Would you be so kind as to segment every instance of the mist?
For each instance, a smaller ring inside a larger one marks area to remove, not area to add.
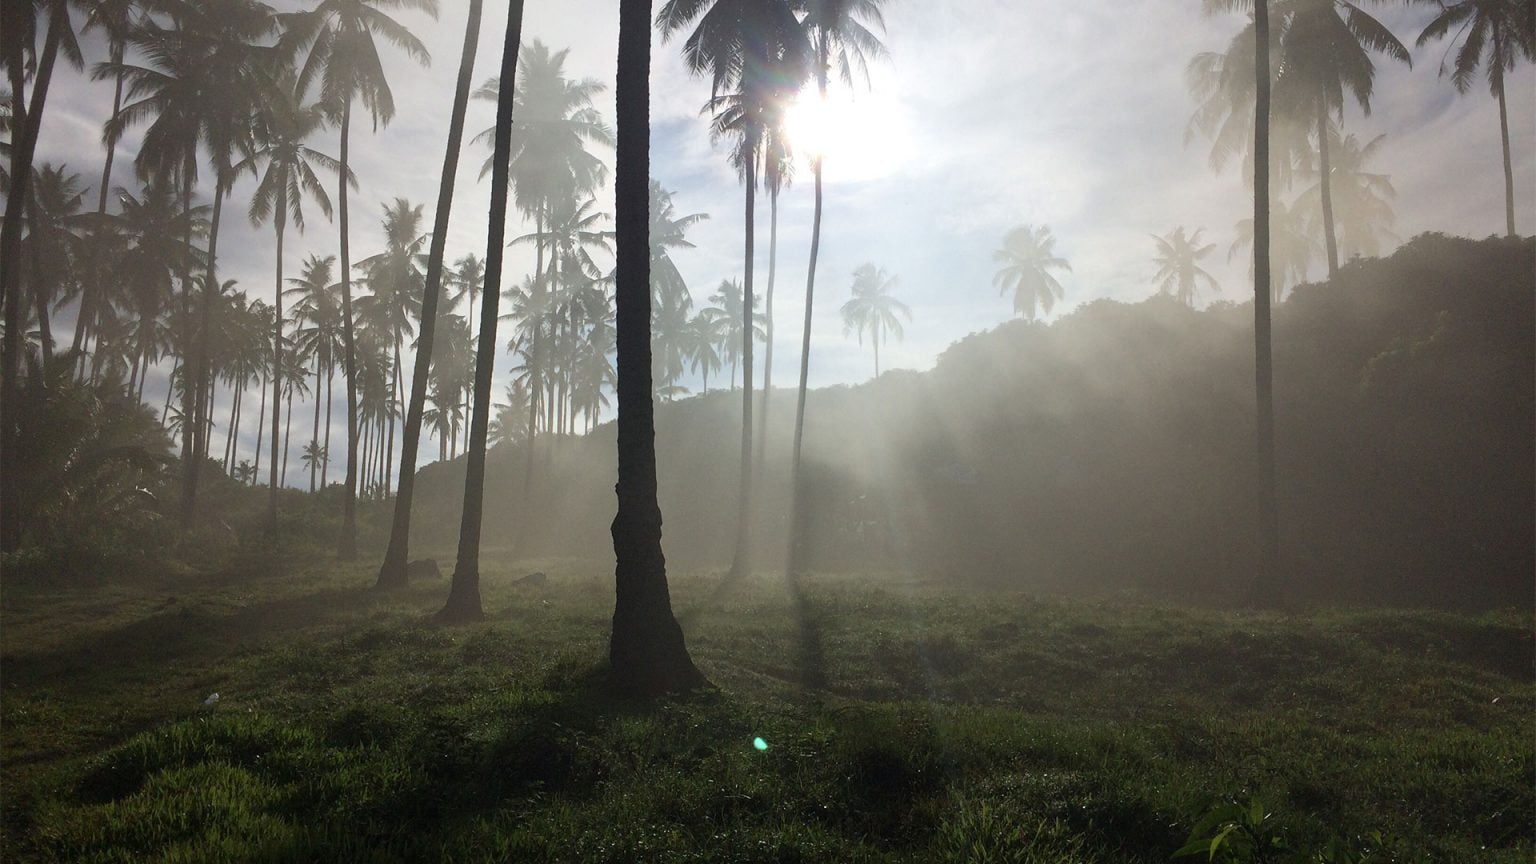
[[[1359,5],[1342,0],[1186,1],[1161,8],[908,0],[568,0],[44,0],[7,4],[0,20],[0,314],[0,845],[19,861],[573,861],[1212,862],[1527,861],[1536,847],[1536,238],[1536,18],[1523,0]]]

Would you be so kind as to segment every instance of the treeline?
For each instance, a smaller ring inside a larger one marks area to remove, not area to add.
[[[1255,556],[1251,307],[1224,303],[1200,311],[1161,295],[1137,304],[1095,300],[1049,325],[1016,321],[957,342],[928,373],[892,372],[866,385],[811,392],[806,441],[811,564],[816,568],[896,570],[920,577],[1047,591],[1141,594],[1214,601],[1243,599]],[[1529,603],[1532,572],[1536,341],[1529,325],[1536,313],[1536,243],[1529,239],[1474,241],[1424,234],[1387,259],[1350,261],[1332,282],[1301,286],[1276,308],[1276,395],[1283,550],[1291,600],[1470,605]],[[529,493],[519,444],[493,450],[487,476],[487,534],[521,556],[582,556],[601,549],[611,508],[612,428],[582,439],[565,439],[536,461]],[[733,551],[735,398],[715,393],[658,407],[657,441],[667,554],[682,566],[724,569]],[[462,461],[428,466],[420,476],[418,542],[441,547],[456,524]],[[768,474],[755,512],[765,567],[782,551],[788,486]],[[789,447],[788,410],[774,410],[766,458]]]

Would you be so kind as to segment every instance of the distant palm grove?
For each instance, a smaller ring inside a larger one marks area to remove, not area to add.
[[[732,577],[764,564],[802,570],[826,525],[812,518],[828,479],[809,463],[807,395],[818,315],[866,349],[876,378],[891,368],[880,352],[923,318],[879,260],[847,273],[817,271],[824,229],[841,215],[822,189],[841,167],[818,152],[797,152],[787,109],[804,91],[825,98],[832,81],[865,87],[870,65],[886,63],[884,0],[675,0],[622,3],[617,88],[569,73],[567,50],[522,33],[522,2],[512,3],[499,75],[474,62],[482,10],[433,0],[306,0],[290,12],[249,0],[7,0],[3,23],[4,88],[3,380],[0,460],[0,548],[9,555],[115,525],[185,534],[234,530],[218,515],[239,487],[267,486],[257,521],[265,538],[281,539],[311,512],[340,558],[358,557],[360,509],[369,550],[390,538],[379,586],[404,584],[417,462],[466,459],[461,547],[449,617],[479,616],[475,579],[488,446],[518,453],[519,494],[530,497],[560,465],[560,442],[616,420],[620,514],[613,527],[623,597],[626,559],[662,581],[652,402],[733,390],[736,420],[707,427],[736,449],[733,487],[709,507],[726,510]],[[1378,164],[1380,141],[1348,129],[1351,112],[1370,113],[1377,64],[1437,63],[1458,94],[1485,82],[1499,115],[1506,233],[1518,237],[1505,77],[1536,54],[1536,15],[1529,0],[1405,0],[1422,14],[1419,33],[1396,34],[1363,7],[1343,0],[1200,0],[1209,14],[1235,13],[1231,42],[1194,54],[1187,67],[1190,140],[1208,141],[1212,169],[1243,164],[1256,204],[1219,243],[1204,225],[1148,224],[1146,283],[1185,307],[1222,297],[1211,255],[1252,259],[1258,440],[1258,547],[1229,546],[1278,566],[1276,442],[1269,353],[1271,307],[1315,274],[1337,280],[1355,258],[1378,256],[1392,244],[1394,185]],[[711,89],[701,118],[742,185],[743,231],[739,274],[713,285],[689,285],[683,276],[701,214],[650,175],[647,89],[652,31]],[[389,177],[360,174],[352,148],[396,118],[392,85],[433,61],[419,28],[464,26],[465,40],[453,116],[444,118],[443,194],[435,203],[393,196]],[[1071,292],[1070,238],[1057,238],[1041,213],[1021,213],[993,251],[994,284],[948,286],[1032,322],[1051,315]],[[64,166],[37,148],[41,129],[61,114],[50,87],[61,63],[86,71],[113,103],[100,119],[101,164]],[[449,210],[461,154],[493,189],[490,248],[451,248],[451,222],[485,218]],[[271,233],[271,282],[240,285],[229,278],[220,233],[240,218]],[[773,398],[774,307],[787,291],[800,339],[794,403]],[[810,236],[780,236],[780,199],[794,194],[814,201]],[[671,690],[695,680],[678,638],[666,669],[636,686]],[[465,100],[496,103],[499,122],[463,141]],[[806,270],[780,268],[779,251],[791,243],[810,249]],[[358,218],[378,220],[382,244],[352,246]],[[502,271],[508,246],[532,252],[531,272]],[[507,542],[538,545],[526,520]],[[755,266],[766,220],[767,272]],[[360,192],[384,210],[358,215]],[[815,306],[818,287],[838,302]]]

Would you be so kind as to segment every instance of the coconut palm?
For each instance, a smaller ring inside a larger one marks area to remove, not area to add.
[[[616,305],[618,432],[618,508],[611,529],[616,559],[616,600],[609,651],[609,685],[631,693],[651,695],[696,688],[706,683],[688,655],[683,635],[671,609],[661,537],[662,519],[657,497],[652,390],[650,378],[649,242],[646,236],[648,201],[650,6],[648,0],[621,0],[617,92],[619,140],[616,161],[617,246]]]
[[[82,280],[80,270],[85,229],[88,219],[81,212],[86,191],[81,184],[79,174],[69,174],[66,166],[54,166],[44,163],[35,169],[26,207],[27,234],[23,242],[23,265],[27,273],[28,305],[36,318],[40,336],[40,362],[45,375],[52,361],[53,345],[51,314],[54,305],[71,299]]]
[[[1203,228],[1198,228],[1191,234],[1186,234],[1184,226],[1179,226],[1164,237],[1154,236],[1156,255],[1154,261],[1159,268],[1152,281],[1157,285],[1160,293],[1173,296],[1180,302],[1192,307],[1201,280],[1213,291],[1220,291],[1219,282],[1198,263],[1215,249],[1215,244],[1201,244]]]
[[[296,350],[315,359],[324,368],[325,406],[325,428],[322,447],[326,454],[321,463],[320,489],[328,485],[328,464],[332,411],[332,382],[337,361],[344,351],[341,315],[340,283],[333,282],[336,257],[311,255],[304,263],[299,278],[287,280],[292,287],[285,292],[295,298],[292,317],[295,324],[294,343]],[[320,381],[317,381],[317,411]]]
[[[332,216],[331,202],[314,166],[339,173],[344,170],[339,161],[308,146],[305,142],[324,125],[325,117],[319,106],[300,105],[296,79],[286,74],[269,83],[253,125],[254,144],[245,160],[237,168],[258,174],[260,178],[249,205],[248,217],[255,227],[270,220],[275,232],[274,332],[272,336],[273,386],[275,394],[282,392],[283,345],[284,239],[289,220],[301,233],[305,226],[303,203],[306,196],[313,200],[327,220]],[[277,537],[276,415],[274,411],[273,457],[269,472],[267,529],[271,537]],[[320,367],[316,365],[317,410]],[[355,177],[344,177],[355,188]]]
[[[867,63],[886,55],[879,36],[884,32],[883,0],[794,0],[805,12],[803,26],[811,43],[812,61],[811,72],[817,86],[817,97],[825,104],[831,77],[835,73],[852,85],[855,70],[863,72],[867,82]],[[815,288],[823,218],[824,153],[812,153],[813,195],[814,202],[811,243],[808,262],[791,464],[791,488],[792,514],[790,519],[789,568],[792,574],[801,569],[804,564],[800,539],[805,534],[800,523],[801,474],[805,411],[808,383]]]
[[[791,6],[781,0],[668,0],[657,14],[657,23],[666,39],[692,24],[694,29],[683,44],[683,56],[691,71],[711,81],[711,98],[705,109],[715,115],[711,137],[733,139],[729,158],[740,174],[745,188],[743,278],[744,320],[753,320],[755,199],[761,149],[770,129],[782,118],[782,103],[794,95],[810,62],[811,48]],[[736,549],[730,574],[737,577],[750,569],[751,547],[753,406],[752,401],[753,349],[747,327],[742,330],[743,393],[741,462]]]
[[[421,233],[423,205],[412,206],[405,198],[397,198],[385,208],[382,226],[386,240],[386,250],[360,261],[356,266],[366,274],[371,294],[359,299],[357,304],[359,319],[371,328],[388,335],[393,351],[388,437],[384,447],[386,479],[393,474],[395,419],[399,414],[402,369],[401,358],[404,337],[415,333],[415,321],[420,319],[424,275],[420,269],[423,248],[431,236]]]
[[[396,108],[375,38],[382,37],[422,65],[430,65],[430,54],[423,42],[384,10],[418,10],[436,19],[438,0],[319,0],[311,10],[280,16],[285,29],[283,44],[289,51],[306,56],[298,74],[301,89],[319,80],[320,101],[340,116],[339,160],[344,174],[348,174],[352,103],[359,101],[371,116],[375,129],[392,121]],[[338,540],[338,557],[348,561],[356,556],[355,503],[358,479],[358,386],[351,281],[352,266],[349,236],[349,201],[345,181],[339,185],[338,216],[343,315],[344,368],[347,385],[348,444],[342,532]]]
[[[855,271],[851,299],[840,308],[845,334],[856,334],[861,346],[866,333],[870,336],[874,354],[875,378],[880,376],[879,351],[880,343],[890,334],[901,340],[904,335],[901,318],[911,319],[911,312],[908,306],[893,296],[892,292],[898,281],[896,277],[871,264],[863,264]]]
[[[1511,238],[1517,236],[1514,217],[1514,186],[1505,85],[1506,76],[1522,56],[1527,62],[1536,57],[1536,12],[1527,0],[1435,0],[1439,13],[1424,29],[1416,43],[1419,48],[1431,41],[1444,38],[1456,28],[1446,55],[1460,43],[1452,67],[1451,81],[1461,95],[1469,91],[1480,65],[1485,65],[1490,92],[1498,101],[1506,202],[1506,231]],[[1445,76],[1446,68],[1442,59],[1440,74]],[[1423,4],[1429,0],[1414,0]]]
[[[513,130],[514,85],[499,92],[492,158],[492,176],[485,277],[475,373],[475,386],[469,439],[466,446],[467,462],[458,551],[447,602],[438,615],[449,622],[482,618],[478,569],[483,511],[486,442],[489,434],[491,389],[496,349],[496,335],[506,229]],[[499,81],[515,81],[523,16],[523,0],[511,0],[504,39]]]
[[[467,322],[473,334],[473,317],[475,302],[484,283],[485,269],[484,261],[473,254],[468,254],[456,261],[451,272],[446,277],[448,287],[450,291],[448,309],[457,308],[460,301],[467,300]]]
[[[402,587],[406,585],[410,514],[413,498],[417,452],[433,350],[443,276],[446,242],[468,101],[481,24],[483,0],[470,0],[448,134],[420,308],[421,327],[402,439],[401,464],[390,539],[377,582],[379,588]]]
[[[1388,175],[1366,171],[1366,165],[1378,152],[1385,135],[1380,135],[1363,144],[1352,134],[1340,137],[1335,125],[1329,133],[1332,162],[1327,194],[1331,196],[1339,252],[1347,258],[1360,255],[1380,256],[1384,240],[1396,239],[1389,229],[1395,217],[1390,204],[1396,193]],[[1323,227],[1315,215],[1321,212],[1319,203],[1326,192],[1321,177],[1318,182],[1302,191],[1295,205],[1307,212],[1309,234],[1319,236]]]
[[[146,373],[149,365],[160,359],[160,346],[175,346],[162,327],[162,321],[171,310],[173,281],[176,275],[187,272],[202,260],[202,254],[195,244],[207,235],[209,208],[203,204],[184,210],[169,183],[150,183],[137,196],[120,187],[116,192],[120,212],[110,219],[122,243],[114,268],[124,292],[123,303],[138,322],[134,359],[135,369],[141,364]],[[93,363],[93,377],[99,373],[104,354],[98,347]],[[139,376],[141,389],[147,374]]]
[[[724,339],[720,332],[726,325],[725,318],[700,313],[693,317],[684,333],[684,349],[692,372],[702,375],[702,392],[707,395],[707,384],[709,375],[723,368],[723,360],[719,348]]]
[[[994,252],[994,261],[1002,266],[994,276],[994,286],[999,287],[1001,294],[1013,293],[1013,310],[1027,320],[1034,321],[1038,313],[1049,314],[1055,301],[1063,297],[1063,288],[1052,272],[1058,270],[1072,272],[1068,260],[1056,256],[1053,248],[1055,240],[1048,226],[1021,225],[1013,229],[1005,236],[1002,247]]]
[[[717,340],[716,347],[723,362],[728,362],[731,367],[731,389],[735,390],[738,364],[743,357],[743,347],[746,341],[744,334],[744,290],[741,284],[733,280],[723,280],[716,292],[707,299],[714,305],[701,310],[700,314],[715,323],[711,329]],[[766,333],[762,313],[753,313],[752,342],[759,342],[765,339]]]

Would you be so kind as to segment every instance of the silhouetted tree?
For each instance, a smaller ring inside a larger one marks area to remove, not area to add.
[[[489,430],[492,377],[497,350],[496,335],[506,230],[515,86],[499,90],[492,160],[492,180],[485,274],[475,376],[475,388],[467,452],[466,475],[457,558],[446,603],[438,616],[445,621],[467,621],[483,617],[479,588],[479,558],[484,496],[486,447]],[[522,0],[511,0],[504,39],[499,81],[514,81],[520,45],[523,9]]]
[[[1031,321],[1035,320],[1037,313],[1049,314],[1055,302],[1063,296],[1063,288],[1051,271],[1060,270],[1071,272],[1070,263],[1054,254],[1054,239],[1048,226],[1036,227],[1025,225],[1014,228],[1005,236],[1002,247],[994,252],[994,261],[1002,266],[994,276],[994,285],[999,287],[1001,294],[1013,293],[1013,308],[1016,313]]]
[[[481,22],[483,0],[470,0],[459,72],[454,97],[421,305],[421,326],[403,435],[398,488],[389,543],[376,585],[380,589],[406,586],[410,521],[418,446],[432,356],[452,200]]]
[[[880,376],[879,346],[887,334],[903,338],[902,317],[912,320],[909,307],[894,297],[891,292],[899,280],[871,264],[864,264],[854,272],[853,297],[840,308],[846,334],[856,334],[860,345],[866,332],[870,336],[874,353],[875,378]]]
[[[1192,307],[1199,284],[1202,280],[1214,291],[1219,291],[1219,284],[1213,276],[1197,263],[1215,249],[1215,244],[1200,244],[1203,229],[1198,228],[1191,234],[1187,235],[1184,227],[1180,226],[1164,237],[1153,236],[1158,251],[1154,261],[1160,267],[1152,279],[1161,293],[1172,295],[1180,302]]]
[[[618,455],[617,510],[611,529],[616,559],[616,599],[609,653],[609,684],[624,692],[649,695],[693,689],[706,683],[688,655],[682,632],[672,612],[661,543],[662,519],[657,497],[653,404],[650,376],[650,293],[648,236],[650,3],[646,0],[621,0],[617,84],[616,220],[617,224]]]

